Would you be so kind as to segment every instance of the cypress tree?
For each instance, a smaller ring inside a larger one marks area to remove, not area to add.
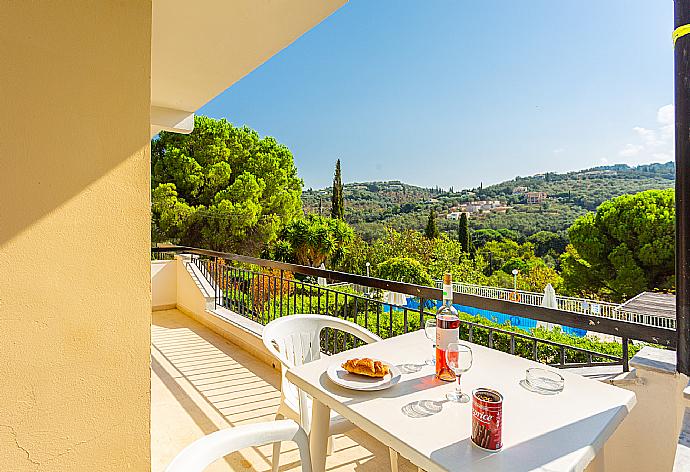
[[[337,219],[344,220],[343,184],[342,186],[340,160],[338,159],[336,163],[332,192],[332,198],[331,217]]]
[[[435,217],[435,213],[433,209],[431,209],[429,215],[427,225],[425,231],[425,237],[428,239],[434,239],[439,237],[439,231],[436,225]]]
[[[468,253],[470,252],[470,235],[467,214],[463,212],[461,213],[458,225],[458,236],[463,252]]]

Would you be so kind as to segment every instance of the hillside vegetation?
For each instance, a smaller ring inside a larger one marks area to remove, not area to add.
[[[651,189],[673,188],[675,168],[673,162],[663,164],[652,164],[633,167],[625,165],[606,166],[561,174],[548,173],[514,179],[493,185],[458,191],[452,189],[424,188],[406,184],[399,181],[352,183],[344,184],[345,218],[365,240],[371,240],[381,234],[386,226],[401,231],[409,229],[423,231],[427,221],[429,210],[433,209],[439,217],[438,228],[453,238],[457,233],[457,221],[446,220],[445,215],[454,207],[473,200],[499,200],[511,207],[505,214],[496,213],[472,214],[469,222],[473,229],[497,229],[508,228],[517,232],[523,238],[543,230],[562,233],[580,216],[595,209],[606,200],[625,194],[632,194]],[[306,213],[318,213],[320,200],[322,214],[329,215],[331,188],[318,190],[310,189],[304,191],[302,196],[304,209]],[[527,187],[528,191],[546,192],[548,197],[542,204],[527,204],[525,194],[513,192],[520,187]]]

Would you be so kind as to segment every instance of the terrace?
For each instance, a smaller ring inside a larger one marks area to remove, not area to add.
[[[229,341],[215,330],[207,327],[176,309],[153,311],[152,331],[152,472],[163,471],[177,453],[196,439],[220,429],[273,420],[280,401],[280,375],[277,370]],[[385,470],[389,467],[387,448],[360,430],[356,429],[335,437],[334,451],[328,462],[328,470],[347,471],[368,471]],[[271,445],[244,450],[228,456],[211,467],[208,471],[266,471],[271,469]],[[281,471],[301,471],[296,448],[284,447],[281,456]],[[400,471],[417,470],[409,462],[400,460]]]
[[[436,289],[192,248],[171,247],[152,249],[152,277],[154,316],[152,335],[153,381],[153,470],[160,470],[184,444],[220,428],[273,419],[279,403],[279,377],[274,360],[259,341],[263,326],[274,318],[301,313],[319,313],[353,321],[386,338],[420,329],[421,322],[434,314],[429,308],[397,307],[370,295],[376,291],[391,290],[421,297],[420,307],[429,306],[423,302],[441,297]],[[454,302],[567,325],[585,327],[591,332],[601,332],[619,341],[622,355],[613,355],[534,337],[530,333],[462,320],[461,338],[515,355],[529,358],[636,392],[638,404],[607,445],[607,470],[638,470],[662,464],[672,467],[682,418],[684,377],[675,374],[674,352],[647,346],[630,359],[627,347],[631,341],[674,346],[675,330],[575,312],[532,306],[494,298],[456,293]],[[362,431],[358,430],[336,437],[335,453],[327,459],[327,470],[378,470],[387,468],[386,447]],[[270,446],[230,456],[224,466],[270,469]],[[357,345],[351,338],[327,334],[321,343],[325,353],[333,354]],[[296,449],[284,451],[281,463],[290,471],[295,465]],[[654,401],[662,391],[676,402],[661,403]],[[351,290],[347,283],[369,288],[369,295]],[[401,459],[401,470],[415,470],[410,463]],[[316,281],[319,276],[335,283],[325,285]],[[246,389],[251,387],[252,397],[246,397]]]
[[[210,432],[273,418],[278,402],[278,370],[259,338],[264,323],[273,318],[311,311],[355,320],[386,338],[417,329],[427,316],[424,301],[439,299],[439,290],[213,252],[173,248],[168,259],[150,261],[151,209],[150,167],[151,137],[162,131],[191,133],[195,112],[341,7],[346,0],[252,1],[247,0],[190,2],[181,0],[66,2],[5,2],[0,20],[0,51],[5,67],[0,82],[3,97],[0,202],[0,325],[3,331],[0,396],[0,470],[13,472],[159,471],[188,443]],[[606,444],[605,468],[614,471],[672,470],[684,470],[676,448],[690,391],[686,389],[690,367],[690,102],[690,0],[675,0],[677,217],[675,330],[586,313],[460,291],[455,298],[459,304],[602,333],[620,340],[620,353],[613,354],[536,339],[525,333],[464,321],[462,335],[487,346],[568,369],[617,369],[613,378],[607,370],[604,381],[636,393],[637,404]],[[358,429],[335,438],[335,453],[326,461],[328,470],[387,470],[387,447]],[[418,297],[422,310],[390,306],[370,297],[313,283],[317,277]],[[270,451],[262,447],[236,453],[211,467],[217,470],[269,470]],[[352,346],[351,339],[330,337],[323,348],[330,354]],[[299,470],[295,449],[283,448],[282,470]],[[631,357],[629,339],[663,345],[669,349],[646,347]],[[313,277],[312,281],[289,279],[288,272]],[[528,455],[536,456],[545,449],[527,448]],[[415,468],[401,458],[402,470]]]

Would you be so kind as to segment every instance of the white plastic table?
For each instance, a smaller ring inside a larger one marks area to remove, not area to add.
[[[324,471],[325,467],[330,409],[334,410],[383,443],[395,450],[425,471],[482,471],[486,472],[565,471],[600,471],[604,469],[603,446],[635,404],[635,393],[559,369],[565,380],[565,389],[557,395],[542,395],[525,390],[519,383],[525,376],[525,368],[545,365],[470,343],[474,359],[473,368],[462,376],[463,391],[469,394],[476,387],[492,388],[503,394],[503,449],[496,453],[485,452],[471,443],[471,402],[461,404],[445,401],[445,395],[456,385],[436,380],[433,374],[433,366],[422,365],[425,359],[432,357],[433,349],[421,330],[320,359],[287,371],[287,379],[314,398],[310,442],[314,471]],[[404,373],[398,384],[386,390],[375,392],[360,392],[338,387],[326,375],[327,367],[353,357],[370,357],[385,360],[401,367]]]

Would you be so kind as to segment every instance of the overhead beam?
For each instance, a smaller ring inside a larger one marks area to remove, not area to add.
[[[675,194],[676,216],[676,291],[677,371],[690,376],[690,34],[677,38],[675,46],[675,149],[676,171]],[[682,26],[690,24],[690,0],[674,0],[674,27],[676,31]]]
[[[152,137],[162,131],[167,131],[176,133],[187,134],[192,133],[194,126],[194,112],[179,110],[156,106],[151,106],[150,115],[151,131]]]

